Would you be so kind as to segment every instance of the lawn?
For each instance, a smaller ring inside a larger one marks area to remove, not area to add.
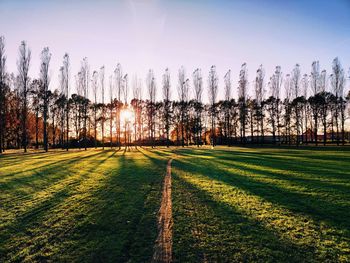
[[[299,149],[279,148],[230,148],[218,147],[213,150],[204,149],[196,150],[178,150],[173,165],[173,200],[174,232],[173,243],[174,259],[183,262],[203,262],[261,261],[300,262],[350,261],[350,149],[332,148],[305,148]]]
[[[153,253],[153,244],[157,234],[157,223],[156,218],[160,203],[162,179],[164,174],[167,160],[160,157],[154,159],[151,152],[144,150],[127,152],[111,150],[90,150],[86,151],[56,151],[47,153],[11,154],[0,157],[0,262],[9,261],[15,261],[92,262],[109,262],[113,261],[124,262],[128,261],[139,262],[149,261]]]
[[[152,258],[153,248],[157,235],[157,213],[161,203],[162,187],[168,158],[173,158],[172,173],[173,258],[174,262],[257,262],[321,262],[350,261],[350,148],[262,148],[218,147],[214,148],[154,148],[142,148],[126,151],[122,150],[54,151],[48,153],[8,154],[0,157],[0,262],[26,261],[81,262],[149,262]]]

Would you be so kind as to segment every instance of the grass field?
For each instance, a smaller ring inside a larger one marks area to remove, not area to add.
[[[337,148],[329,149],[310,149],[222,148],[218,147],[214,150],[181,150],[173,165],[174,258],[180,261],[206,261],[210,262],[255,261],[303,262],[350,261],[350,151]]]
[[[151,260],[157,232],[157,214],[160,204],[162,186],[167,160],[172,157],[173,247],[173,259],[178,262],[287,261],[292,262],[333,261],[350,261],[350,148],[258,148],[218,147],[214,149],[205,148],[171,149],[142,149],[129,151],[99,150],[21,154],[9,154],[0,157],[0,262],[14,261],[119,262],[146,262]]]
[[[89,262],[132,261],[140,262],[149,260],[153,252],[153,243],[157,235],[156,214],[159,208],[159,202],[161,195],[162,174],[167,160],[157,159],[156,163],[151,159],[152,154],[139,151],[126,152],[122,151],[114,151],[90,150],[88,151],[54,152],[46,154],[10,155],[1,158],[0,179],[0,262],[9,261],[43,261],[50,260],[55,262],[62,261],[71,262],[84,261]]]

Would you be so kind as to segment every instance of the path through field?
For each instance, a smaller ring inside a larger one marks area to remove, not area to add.
[[[164,180],[161,204],[158,217],[158,236],[155,245],[153,259],[154,262],[172,262],[172,226],[173,222],[172,215],[171,185],[171,167],[172,159],[169,159],[167,166],[167,171]]]
[[[87,151],[72,150],[68,152],[57,150],[48,153],[6,154],[0,157],[0,262],[319,262],[350,262],[350,147],[324,147],[279,148],[219,147],[213,148],[169,148],[161,147],[154,149],[143,147],[132,148],[128,151],[111,149],[91,149]]]

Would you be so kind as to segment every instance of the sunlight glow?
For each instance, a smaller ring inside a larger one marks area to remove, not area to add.
[[[129,123],[133,121],[134,117],[134,111],[128,108],[124,108],[126,109],[122,109],[120,113],[120,117],[121,121],[125,123]]]

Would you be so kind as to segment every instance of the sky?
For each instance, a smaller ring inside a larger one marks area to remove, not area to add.
[[[133,78],[135,74],[143,81],[143,97],[147,98],[145,78],[149,68],[154,70],[157,82],[157,98],[161,100],[161,78],[165,68],[169,68],[171,73],[172,98],[177,99],[177,76],[179,67],[184,66],[188,77],[192,81],[192,71],[201,67],[206,91],[208,73],[211,66],[216,65],[219,78],[219,99],[223,99],[223,76],[231,68],[233,97],[237,97],[237,84],[241,63],[247,63],[249,82],[252,87],[256,71],[261,63],[265,67],[267,81],[272,74],[275,66],[280,65],[284,74],[290,73],[295,64],[299,62],[303,74],[309,74],[312,61],[319,60],[321,68],[330,72],[333,58],[339,57],[347,73],[350,66],[350,0],[298,0],[290,1],[254,0],[210,1],[180,0],[176,1],[144,0],[99,1],[85,0],[47,0],[0,0],[0,35],[5,36],[7,61],[7,71],[17,73],[18,48],[22,40],[26,41],[32,52],[30,75],[34,78],[39,77],[40,51],[48,45],[52,54],[50,74],[52,90],[58,88],[58,76],[64,53],[69,53],[71,62],[71,93],[75,92],[74,77],[79,70],[82,59],[87,56],[92,72],[105,65],[106,81],[118,63],[122,65],[123,71]]]

